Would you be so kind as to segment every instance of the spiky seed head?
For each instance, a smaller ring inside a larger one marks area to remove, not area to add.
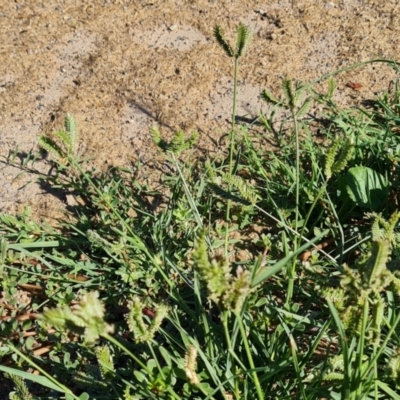
[[[329,148],[326,154],[325,155],[325,166],[324,170],[327,181],[328,180],[332,177],[333,170],[333,166],[335,162],[335,158],[338,152],[340,143],[339,140],[335,140],[331,146]]]
[[[268,103],[274,105],[276,105],[280,103],[281,102],[270,93],[270,92],[265,89],[260,93],[261,98]]]
[[[191,135],[187,141],[187,147],[190,148],[195,145],[198,141],[200,136],[198,131],[193,131]]]
[[[166,304],[160,304],[156,305],[155,312],[155,316],[151,324],[149,332],[151,335],[151,337],[153,337],[160,327],[163,321],[167,316],[170,309],[169,308]]]
[[[388,370],[393,380],[395,380],[398,385],[400,382],[400,348],[397,347],[392,350],[392,352],[389,363],[388,364]]]
[[[292,81],[287,78],[283,80],[282,86],[283,92],[285,96],[288,108],[292,110],[295,108],[296,104],[296,97]]]
[[[328,89],[326,97],[329,99],[331,99],[336,88],[336,84],[334,80],[331,77],[328,82]]]
[[[168,150],[174,153],[174,154],[178,154],[182,152],[186,147],[185,136],[183,132],[179,130],[177,131],[176,131],[173,138],[168,147]]]
[[[76,148],[77,138],[78,140],[78,135],[77,124],[75,119],[71,114],[67,114],[64,121],[65,129],[69,136],[69,143],[70,145],[69,150],[71,156],[74,152]]]
[[[60,146],[52,139],[44,135],[41,135],[39,139],[39,146],[50,154],[54,155],[60,159],[65,158],[66,154]]]
[[[251,291],[250,284],[251,284],[250,273],[239,266],[236,272],[236,277],[231,276],[230,284],[224,294],[222,301],[223,305],[226,310],[237,312],[237,313],[241,311],[245,300]]]
[[[76,120],[75,119],[71,114],[67,114],[64,121],[65,129],[68,133],[72,134],[76,134],[77,128]]]
[[[218,25],[217,24],[214,28],[214,36],[217,42],[222,48],[225,52],[227,56],[231,58],[235,56],[235,54],[232,48],[228,42],[226,41],[222,27]]]
[[[81,297],[80,302],[71,308],[67,307],[51,309],[46,311],[40,318],[47,323],[60,328],[70,330],[78,333],[83,334],[86,342],[93,342],[103,335],[107,335],[113,332],[113,326],[106,323],[104,319],[105,308],[103,303],[98,298],[100,293],[96,292],[89,292]]]
[[[157,145],[159,145],[161,141],[161,134],[158,127],[156,126],[155,126],[150,129],[150,133],[152,137],[153,142]]]
[[[132,300],[128,302],[128,306],[131,311],[127,314],[125,316],[129,329],[134,335],[136,342],[146,342],[152,338],[148,335],[148,327],[143,320],[142,311],[145,305],[140,298],[135,296]]]
[[[196,372],[196,368],[197,364],[196,362],[197,354],[197,349],[193,346],[189,346],[186,353],[185,358],[185,373],[189,381],[192,385],[199,385],[200,381],[198,376]]]
[[[235,58],[238,58],[244,55],[249,46],[250,43],[252,39],[252,32],[250,28],[240,23],[237,29],[237,40],[236,45]]]
[[[32,400],[32,396],[29,392],[28,388],[23,378],[13,374],[6,374],[6,377],[11,379],[13,381],[15,388],[15,392],[9,394],[11,400],[15,399],[16,400],[24,399],[25,400]]]
[[[99,368],[101,375],[101,377],[105,380],[111,380],[114,376],[115,369],[114,367],[113,360],[110,349],[108,346],[100,346],[95,349],[95,353],[99,364]]]
[[[298,110],[296,114],[297,117],[301,117],[308,113],[312,105],[313,99],[310,97],[308,97],[304,102],[303,104]]]
[[[164,319],[167,315],[169,310],[168,306],[164,304],[160,304],[155,307],[155,315],[150,325],[146,324],[143,319],[143,309],[146,308],[146,304],[139,299],[141,298],[135,296],[132,300],[128,302],[129,307],[130,311],[125,317],[129,327],[130,331],[134,334],[136,342],[144,342],[152,340],[152,339],[159,328]]]
[[[333,165],[332,168],[332,172],[334,173],[338,173],[342,171],[347,165],[348,163],[352,158],[354,154],[355,150],[354,142],[352,138],[350,137],[348,138],[347,138],[340,152],[339,156],[337,160]]]

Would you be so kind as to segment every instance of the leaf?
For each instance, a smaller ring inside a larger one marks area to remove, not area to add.
[[[18,376],[26,380],[29,380],[43,386],[55,391],[64,392],[62,388],[56,385],[47,378],[46,377],[29,373],[12,368],[0,365],[0,371],[6,372],[6,373]]]
[[[146,376],[140,371],[139,370],[135,370],[133,373],[136,378],[140,383],[147,382],[148,380]]]
[[[390,396],[390,398],[395,400],[399,400],[400,398],[399,394],[397,393],[389,387],[386,383],[379,380],[377,380],[377,384],[384,392]]]
[[[35,339],[32,337],[28,337],[25,342],[25,347],[29,350],[31,350],[35,342]]]
[[[363,208],[367,208],[373,211],[377,210],[387,198],[388,190],[388,183],[382,175],[367,167],[353,167],[348,170],[346,177],[347,184],[346,189],[350,199],[356,203],[359,206]]]
[[[165,362],[168,366],[170,368],[172,368],[172,361],[171,356],[168,351],[164,347],[160,347],[159,350]]]

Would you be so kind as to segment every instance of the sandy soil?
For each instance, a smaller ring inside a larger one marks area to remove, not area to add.
[[[0,6],[0,155],[7,156],[17,148],[21,155],[36,148],[38,135],[51,132],[62,126],[63,118],[68,111],[76,117],[80,128],[80,152],[101,168],[114,165],[129,166],[138,158],[151,169],[157,156],[148,129],[157,123],[168,137],[176,128],[189,132],[196,129],[201,133],[200,148],[213,152],[217,151],[217,139],[229,129],[232,93],[232,64],[215,42],[212,35],[214,25],[219,23],[231,38],[239,21],[248,25],[254,30],[254,40],[240,67],[238,115],[250,117],[269,109],[257,96],[264,87],[278,94],[282,80],[286,76],[306,83],[336,69],[361,61],[381,57],[395,59],[398,54],[400,33],[400,7],[397,0],[263,0],[195,0],[90,0],[2,0]],[[34,185],[25,186],[30,177],[15,179],[19,171],[9,166],[0,170],[0,211],[17,211],[25,203],[31,204],[37,217],[53,215],[63,206],[62,202]],[[373,98],[387,88],[396,77],[395,71],[382,64],[375,64],[340,75],[337,80],[336,100],[343,105]],[[356,91],[345,85],[350,82],[362,83],[362,88]]]

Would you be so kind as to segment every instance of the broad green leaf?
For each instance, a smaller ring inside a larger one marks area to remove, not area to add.
[[[161,354],[162,355],[165,362],[171,369],[172,366],[172,361],[171,356],[168,351],[168,350],[163,347],[160,347],[159,350]]]
[[[347,192],[351,200],[355,202],[358,206],[375,211],[380,207],[387,197],[388,189],[388,184],[384,176],[367,167],[355,167],[349,169],[346,176],[347,186],[346,185]]]
[[[136,378],[140,383],[146,382],[148,381],[147,377],[140,371],[136,370],[133,372]]]
[[[34,345],[35,341],[36,340],[32,337],[28,337],[25,342],[25,345],[28,350],[31,350],[33,345]]]

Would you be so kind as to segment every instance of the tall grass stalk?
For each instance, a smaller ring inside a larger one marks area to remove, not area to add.
[[[232,113],[232,117],[230,137],[229,162],[229,177],[231,177],[233,172],[233,157],[235,146],[235,131],[236,109],[237,87],[239,59],[235,57],[234,64],[234,89],[233,96]],[[229,229],[230,223],[230,219],[231,199],[227,200],[225,220],[226,220],[225,235],[225,253],[228,258]],[[231,182],[229,180],[228,185],[228,192],[231,192],[232,188]]]
[[[238,385],[237,378],[235,378],[235,364],[233,355],[234,351],[232,344],[231,335],[229,331],[229,311],[223,311],[221,316],[221,320],[223,327],[227,348],[227,358],[228,356],[227,365],[227,370],[228,378],[230,382],[233,392],[234,390],[235,399],[240,399],[240,393]]]
[[[231,179],[233,172],[233,158],[235,146],[236,131],[235,133],[236,115],[237,91],[237,87],[239,64],[239,58],[244,55],[252,39],[252,33],[250,29],[242,24],[239,24],[237,31],[237,37],[235,49],[233,49],[226,39],[223,31],[221,27],[217,25],[214,29],[214,36],[217,42],[224,51],[226,55],[234,60],[234,69],[233,96],[232,113],[230,137],[229,158],[228,175],[229,173],[228,188],[228,192],[230,193],[232,189]],[[231,200],[228,198],[226,207],[225,224],[226,222],[225,233],[225,254],[228,258],[229,235],[230,219]]]
[[[261,387],[259,379],[256,370],[248,340],[248,335],[246,331],[243,322],[241,313],[235,313],[238,324],[243,342],[251,371],[251,374],[255,385],[257,396],[259,400],[264,400],[264,396]]]
[[[299,133],[297,117],[294,108],[294,102],[289,102],[289,106],[291,111],[292,119],[294,124],[295,142],[296,155],[295,166],[296,181],[295,184],[295,225],[294,229],[297,233],[299,230],[299,212],[300,190],[300,152]],[[287,269],[288,281],[288,285],[286,299],[285,305],[289,308],[291,303],[294,291],[294,285],[296,273],[296,268],[297,260],[295,257]],[[298,235],[294,236],[294,241],[293,250],[295,251],[298,249],[300,241]]]
[[[233,172],[233,159],[235,148],[235,142],[236,134],[235,130],[236,120],[237,90],[239,63],[239,59],[245,52],[251,40],[252,33],[251,33],[250,29],[239,23],[237,30],[237,37],[235,49],[234,50],[226,40],[222,28],[217,25],[214,29],[214,35],[217,42],[224,51],[226,55],[234,60],[233,98],[232,107],[231,129],[230,134],[229,156],[228,167],[228,192],[230,193],[232,189],[231,179]],[[228,357],[230,358],[227,363],[231,368],[230,375],[233,376],[235,369],[235,362],[231,352],[232,346],[230,335],[228,331],[228,311],[223,311],[222,316],[222,322],[226,341],[228,349]],[[229,256],[229,237],[230,221],[231,199],[228,199],[226,204],[225,225],[225,238],[224,242],[225,256],[228,260]],[[240,398],[239,391],[236,378],[233,387],[236,399]]]
[[[287,78],[282,81],[282,88],[284,96],[284,102],[280,101],[265,89],[260,95],[266,102],[275,106],[283,106],[290,111],[291,119],[293,123],[293,130],[295,137],[295,164],[294,168],[295,182],[295,213],[294,230],[299,234],[300,210],[300,177],[301,173],[300,156],[300,148],[299,127],[298,118],[308,112],[312,103],[312,98],[308,97],[300,104],[301,97],[305,87],[304,85],[294,85],[290,79]],[[293,259],[292,263],[287,266],[287,279],[288,279],[285,305],[289,308],[294,292],[294,283],[296,276],[296,266],[297,260]],[[293,251],[295,252],[301,244],[299,239],[299,235],[295,235],[293,239]],[[304,222],[300,238],[304,231]],[[271,124],[267,125],[271,128]]]

